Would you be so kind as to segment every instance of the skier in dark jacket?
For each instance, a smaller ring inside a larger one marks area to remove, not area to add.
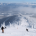
[[[4,27],[2,25],[1,31],[2,29],[2,33],[4,33]]]
[[[27,27],[26,30],[27,31],[28,31]]]

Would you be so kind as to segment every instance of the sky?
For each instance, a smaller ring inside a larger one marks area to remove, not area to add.
[[[36,0],[0,0],[0,3],[27,3],[25,2],[32,3],[36,3]]]
[[[24,2],[32,3],[36,3],[36,0],[24,0]]]

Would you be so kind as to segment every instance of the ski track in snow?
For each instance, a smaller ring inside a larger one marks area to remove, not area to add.
[[[36,29],[28,28],[27,25],[28,27],[28,23],[26,19],[25,20],[23,16],[21,19],[21,25],[15,25],[15,27],[11,27],[4,29],[4,33],[3,34],[0,28],[0,36],[36,36]],[[29,32],[26,31],[26,28],[30,29],[29,30]]]

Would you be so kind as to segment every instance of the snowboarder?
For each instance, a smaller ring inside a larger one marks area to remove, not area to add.
[[[4,33],[4,27],[2,25],[1,31],[2,29],[2,33]]]

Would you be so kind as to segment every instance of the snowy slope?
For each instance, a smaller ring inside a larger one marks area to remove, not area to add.
[[[15,27],[12,27],[11,26],[3,30],[5,30],[4,33],[1,33],[1,30],[0,30],[0,33],[1,35],[0,36],[2,36],[2,35],[5,36],[6,35],[6,36],[24,36],[24,32],[26,32],[25,28],[26,29],[25,24],[29,24],[25,21],[25,19],[23,20],[23,18],[22,19],[23,21],[21,21],[22,22],[21,25],[15,25]],[[25,23],[24,22],[25,22]],[[23,23],[24,23],[24,24]]]
[[[2,33],[1,29],[0,29],[0,36],[36,36],[36,29],[28,28],[29,25],[28,25],[29,23],[27,22],[27,20],[25,19],[25,16],[21,18],[21,21],[20,21],[21,23],[19,23],[19,25],[17,25],[15,24],[15,26],[14,26],[10,23],[10,25],[9,26],[6,26],[8,28],[4,29],[4,33]],[[28,28],[29,32],[26,31],[26,28]],[[3,24],[4,27],[5,27],[5,22]],[[26,17],[27,18],[27,17]],[[29,18],[29,17],[28,18]],[[18,23],[17,23],[18,24]]]
[[[25,29],[25,27],[22,27],[22,26],[18,26],[18,29],[17,29],[17,26],[16,27],[10,27],[11,28],[5,29],[4,33],[1,33],[1,31],[0,31],[0,36],[34,36],[35,35],[36,36],[36,31],[33,30],[33,31],[29,31],[28,33]],[[31,29],[30,29],[31,30]],[[34,32],[33,31],[34,31]]]

